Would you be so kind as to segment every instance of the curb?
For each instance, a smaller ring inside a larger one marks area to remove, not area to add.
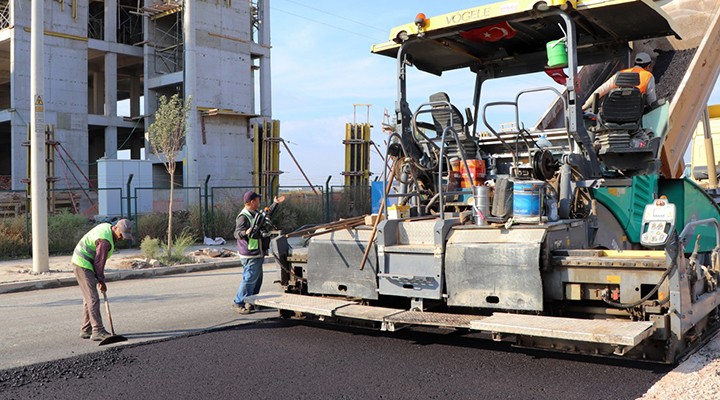
[[[110,272],[106,274],[106,282],[133,279],[144,279],[167,275],[195,272],[227,268],[239,267],[242,265],[240,259],[234,260],[200,263],[186,264],[175,266],[169,266],[135,270],[123,270]],[[70,286],[76,286],[78,281],[73,277],[5,283],[0,283],[0,294],[55,288]]]

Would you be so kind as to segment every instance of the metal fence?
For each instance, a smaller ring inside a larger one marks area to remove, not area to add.
[[[371,211],[370,187],[322,186],[280,186],[274,192],[264,187],[240,186],[208,186],[202,187],[175,187],[172,198],[173,232],[176,235],[184,231],[199,239],[205,236],[232,239],[236,217],[244,205],[242,197],[247,190],[254,190],[262,195],[261,206],[269,205],[275,196],[285,196],[285,202],[278,208],[273,220],[278,229],[286,233],[303,226],[367,214]],[[119,218],[129,218],[134,221],[137,241],[147,236],[163,239],[167,236],[167,221],[170,202],[170,188],[138,187],[131,190],[127,188],[81,188],[55,189],[50,192],[55,212],[49,215],[50,229],[73,230],[68,225],[77,224],[76,230],[82,231],[97,222],[93,218],[110,221]],[[0,258],[29,255],[31,239],[29,199],[25,190],[0,190]],[[51,252],[71,252],[76,241],[75,235],[66,234],[64,240],[54,240]],[[1,243],[4,237],[13,237],[15,245]],[[67,215],[72,215],[80,218],[71,218]]]
[[[370,186],[331,186],[329,192],[329,198],[326,202],[328,206],[329,213],[326,216],[326,221],[334,221],[343,218],[347,218],[359,216],[371,213],[371,190]]]

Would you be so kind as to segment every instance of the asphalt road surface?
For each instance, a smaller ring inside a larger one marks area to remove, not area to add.
[[[478,339],[473,335],[448,330],[416,329],[392,333],[383,333],[358,329],[329,327],[308,322],[272,319],[167,340],[112,348],[106,351],[0,371],[0,398],[9,399],[359,399],[633,399],[641,395],[671,367],[569,356],[511,348],[507,344]]]

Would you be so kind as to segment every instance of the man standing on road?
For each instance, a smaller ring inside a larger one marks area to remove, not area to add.
[[[248,191],[243,195],[244,208],[236,218],[236,227],[234,235],[237,240],[238,251],[243,267],[243,278],[234,300],[233,307],[239,314],[250,314],[253,310],[253,306],[244,302],[246,297],[258,294],[262,285],[263,275],[262,269],[264,258],[264,254],[267,249],[268,242],[262,234],[262,226],[253,230],[251,226],[259,213],[261,195],[253,191]],[[273,204],[265,210],[267,216],[272,214],[280,202],[284,201],[284,196],[274,198]]]
[[[114,252],[116,243],[120,240],[133,241],[131,221],[122,218],[113,226],[108,223],[101,223],[84,235],[75,248],[71,261],[74,266],[74,272],[83,297],[83,307],[81,331],[80,337],[84,339],[90,339],[94,341],[101,341],[111,336],[104,328],[100,310],[100,304],[97,288],[103,293],[107,290],[104,273],[104,268],[107,260]]]

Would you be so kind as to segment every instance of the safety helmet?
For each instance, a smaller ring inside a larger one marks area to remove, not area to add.
[[[635,64],[643,65],[651,63],[652,59],[651,59],[650,55],[644,52],[640,52],[636,54],[635,59]]]

